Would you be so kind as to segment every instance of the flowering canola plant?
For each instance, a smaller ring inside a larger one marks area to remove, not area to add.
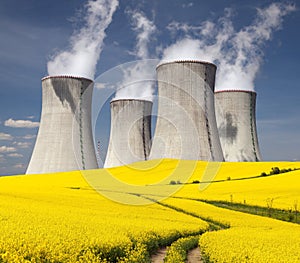
[[[258,176],[263,172],[269,172],[272,167],[280,167],[280,169],[295,168],[300,168],[300,163],[292,162],[294,163],[268,163],[223,163],[220,168],[214,180],[225,180],[221,182],[211,183],[207,184],[205,188],[201,191],[201,184],[189,184],[182,188],[175,194],[178,196],[201,199],[227,201],[237,203],[244,203],[250,205],[255,205],[267,207],[269,200],[272,200],[272,207],[275,208],[288,210],[293,209],[296,202],[300,208],[300,170],[297,170],[286,173],[277,174],[269,176],[264,176],[257,178],[248,178]],[[201,171],[199,171],[197,177],[192,177],[199,179],[199,173],[201,177]],[[241,164],[245,164],[245,168],[243,169]],[[233,180],[240,178],[243,180]],[[228,176],[231,180],[227,180]]]
[[[246,201],[252,204],[266,205],[266,198],[274,198],[274,207],[288,209],[295,200],[300,200],[300,171],[258,178],[250,178],[270,170],[272,167],[287,168],[300,168],[300,163],[217,163],[208,169],[209,164],[205,162],[166,160],[154,160],[117,168],[49,174],[0,177],[0,262],[149,262],[149,256],[159,247],[168,245],[180,238],[198,234],[207,230],[209,226],[208,222],[216,221],[230,226],[230,228],[217,231],[207,232],[200,237],[200,247],[203,255],[213,262],[299,262],[300,241],[300,226],[294,224],[225,209],[190,199],[227,200],[231,197],[238,202]],[[202,181],[210,177],[215,181],[226,180],[216,183],[197,184],[191,182],[197,180]],[[235,182],[235,178],[246,178]],[[152,203],[156,199],[161,203]],[[112,178],[107,177],[108,172]]]
[[[216,207],[202,202],[183,199],[171,198],[163,202],[166,204],[185,209],[187,211],[198,215],[202,217],[209,218],[231,226],[227,229],[204,233],[200,239],[200,245],[201,251],[204,256],[208,257],[211,262],[290,262],[300,262],[300,242],[300,226],[296,224],[281,221],[259,216],[247,214],[239,212]]]
[[[229,225],[229,229],[204,233],[200,239],[200,247],[203,255],[213,262],[300,262],[300,246],[298,240],[300,240],[300,226],[295,224],[280,221],[269,218],[251,215],[216,207],[205,203],[189,199],[193,198],[199,199],[232,201],[252,204],[266,206],[268,198],[274,200],[274,207],[289,210],[296,199],[300,201],[300,170],[290,171],[292,172],[254,178],[264,172],[268,173],[273,167],[279,167],[280,169],[299,168],[300,164],[295,162],[237,163],[222,163],[218,168],[216,175],[212,176],[214,181],[225,180],[217,183],[210,183],[202,190],[198,184],[191,184],[195,179],[201,182],[207,163],[199,161],[196,165],[189,160],[184,165],[194,165],[194,171],[183,186],[170,197],[165,199],[160,195],[155,197],[149,195],[165,204],[195,215]],[[160,168],[160,175],[166,174],[163,169],[170,171],[170,167],[177,165],[176,161],[168,160],[168,165]],[[132,182],[140,181],[140,175],[131,173]],[[180,183],[181,178],[179,173],[177,178]],[[175,186],[170,184],[164,188]]]
[[[103,197],[89,187],[80,172],[63,173],[38,175],[0,177],[0,262],[127,262],[139,262],[146,261],[150,253],[159,246],[167,244],[180,237],[195,233],[203,232],[208,227],[207,223],[199,219],[173,211],[155,204],[144,206],[132,206],[116,203]]]
[[[157,194],[165,195],[166,198],[171,195],[191,198],[213,200],[218,200],[242,203],[267,207],[269,200],[272,200],[272,207],[287,210],[292,209],[296,202],[300,208],[300,170],[291,171],[291,172],[255,178],[263,173],[269,173],[273,167],[278,167],[281,169],[291,169],[300,168],[300,162],[266,162],[212,163],[216,167],[210,172],[208,168],[211,163],[199,161],[177,160],[164,159],[162,160],[153,160],[146,162],[137,163],[132,165],[109,169],[111,174],[122,181],[138,185],[145,185],[149,186],[136,191],[146,195],[153,194]],[[181,186],[177,184],[170,186],[170,181],[187,183]],[[213,182],[206,182],[209,178]],[[202,182],[199,184],[193,182]]]

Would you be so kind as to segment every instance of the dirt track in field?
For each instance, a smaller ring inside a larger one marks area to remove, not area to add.
[[[199,247],[197,247],[188,252],[188,256],[187,263],[203,263],[203,261],[202,261]],[[159,249],[156,254],[152,255],[151,260],[152,263],[162,263],[166,255],[166,248],[161,248],[163,249]]]
[[[158,250],[156,254],[152,255],[151,260],[152,263],[162,263],[166,255],[166,250],[168,249],[164,248],[162,248]]]

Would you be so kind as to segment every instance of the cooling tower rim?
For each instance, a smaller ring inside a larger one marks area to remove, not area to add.
[[[219,93],[236,92],[240,92],[247,93],[258,94],[254,91],[246,90],[236,90],[232,89],[230,90],[222,90],[213,92],[216,94]]]
[[[148,102],[153,104],[154,103],[150,100],[148,99],[140,99],[130,98],[131,99],[122,98],[124,99],[120,98],[122,99],[113,99],[110,101],[110,105],[111,104],[115,102],[122,101],[137,101],[144,102]]]
[[[53,76],[47,76],[42,78],[41,81],[47,80],[48,79],[59,78],[76,79],[82,79],[87,80],[92,82],[94,81],[88,78],[78,76],[68,75],[55,75]]]
[[[172,61],[168,61],[159,63],[156,67],[157,70],[160,66],[168,64],[183,63],[194,63],[203,64],[210,65],[216,68],[218,67],[214,64],[210,62],[199,60],[176,60]]]

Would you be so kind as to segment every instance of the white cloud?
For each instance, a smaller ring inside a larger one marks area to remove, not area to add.
[[[14,120],[10,118],[4,122],[4,126],[16,128],[34,128],[39,127],[39,122],[35,122],[28,120]]]
[[[15,164],[13,167],[13,168],[18,169],[22,169],[26,168],[25,164],[21,163],[17,163],[19,164]]]
[[[34,119],[36,117],[32,115],[31,116],[27,116],[28,119]]]
[[[0,140],[12,140],[13,138],[13,136],[9,134],[3,133],[0,132]]]
[[[10,153],[12,154],[7,154],[8,157],[19,158],[23,157],[23,155],[18,153]]]
[[[0,153],[6,153],[15,152],[18,150],[14,147],[2,146],[0,146]]]
[[[170,22],[166,28],[167,28],[174,37],[179,31],[181,31],[186,34],[199,34],[204,30],[206,30],[207,31],[209,27],[213,27],[214,25],[212,22],[206,21],[202,24],[200,25],[191,25],[187,23],[182,23],[175,21]]]
[[[192,2],[190,2],[186,4],[182,4],[182,8],[188,8],[193,7],[194,3]]]
[[[32,145],[31,144],[30,142],[29,142],[15,142],[12,144],[19,148],[27,148]]]
[[[26,140],[34,139],[36,136],[37,135],[32,135],[28,134],[22,137],[22,138]]]

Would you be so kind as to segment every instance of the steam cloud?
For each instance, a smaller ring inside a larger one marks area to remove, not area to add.
[[[153,81],[155,78],[155,66],[153,65],[153,61],[146,60],[149,56],[149,52],[148,45],[153,35],[156,31],[156,27],[153,22],[148,19],[142,12],[136,10],[134,11],[131,10],[126,13],[131,17],[132,30],[136,33],[136,43],[135,47],[134,52],[130,52],[137,58],[142,60],[136,62],[132,64],[128,67],[123,69],[123,78],[122,83],[119,84],[114,99],[124,99],[133,98],[138,99],[151,100],[154,92],[154,85]]]
[[[153,22],[148,19],[142,12],[138,11],[134,10],[136,11],[127,11],[128,15],[131,15],[133,30],[137,35],[136,37],[137,41],[135,49],[136,58],[143,59],[149,58],[148,44],[149,44],[153,35],[156,31],[156,27]]]
[[[118,0],[89,0],[86,5],[85,26],[78,31],[73,33],[70,39],[70,47],[68,50],[62,51],[57,54],[48,62],[48,75],[69,75],[85,77],[90,79],[94,78],[97,62],[103,48],[103,41],[106,35],[105,31],[111,22],[114,13],[118,5]]]
[[[262,62],[262,55],[263,57],[262,47],[265,42],[271,39],[273,32],[280,29],[283,21],[283,17],[296,9],[295,5],[291,4],[277,3],[273,3],[264,9],[257,9],[257,16],[251,25],[247,26],[236,32],[233,27],[231,20],[231,9],[225,9],[225,15],[215,23],[208,21],[203,22],[200,26],[194,26],[173,22],[169,24],[168,28],[172,34],[180,32],[185,34],[186,37],[181,39],[174,44],[166,48],[163,53],[163,61],[184,60],[203,60],[216,63],[218,66],[218,70],[216,82],[216,90],[229,90],[233,89],[254,90],[254,80]]]

